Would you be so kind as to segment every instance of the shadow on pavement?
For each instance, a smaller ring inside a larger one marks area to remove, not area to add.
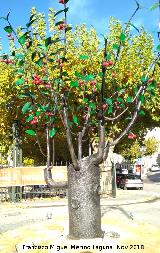
[[[154,197],[153,199],[144,201],[135,202],[123,204],[119,204],[111,206],[109,205],[103,205],[101,209],[101,214],[102,218],[108,211],[114,210],[112,209],[118,210],[124,214],[128,219],[134,220],[133,214],[130,212],[125,211],[122,206],[130,205],[135,204],[142,204],[147,203],[145,204],[150,203],[152,203],[160,200],[160,197]]]
[[[160,182],[160,172],[150,175],[148,175],[147,178],[152,182]]]

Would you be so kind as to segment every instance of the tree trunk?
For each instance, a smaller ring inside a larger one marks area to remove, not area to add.
[[[79,239],[84,238],[86,239],[103,237],[103,233],[101,229],[101,221],[100,198],[100,174],[99,167],[94,165],[89,165],[90,161],[89,157],[88,157],[81,160],[80,168],[79,172],[75,170],[72,164],[68,166],[68,197],[69,219],[69,239]]]

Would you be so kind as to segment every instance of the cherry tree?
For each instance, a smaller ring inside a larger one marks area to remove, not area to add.
[[[137,7],[124,28],[118,32],[114,43],[111,43],[109,37],[104,37],[104,46],[99,65],[96,72],[92,63],[92,57],[89,55],[80,55],[81,67],[79,71],[75,71],[72,81],[65,69],[70,63],[68,59],[68,35],[72,28],[67,22],[67,15],[68,9],[67,4],[69,0],[58,0],[63,7],[60,11],[54,13],[54,18],[63,13],[65,17],[57,22],[53,19],[55,32],[52,36],[43,38],[37,34],[33,32],[31,26],[37,22],[34,12],[30,17],[30,19],[25,28],[15,30],[12,26],[9,20],[9,13],[5,19],[9,23],[4,29],[7,33],[11,41],[16,40],[20,45],[22,49],[18,50],[15,42],[11,57],[5,60],[4,64],[8,64],[8,59],[15,67],[15,84],[18,86],[20,93],[23,89],[23,96],[27,101],[22,108],[22,112],[32,127],[32,129],[25,130],[29,135],[36,136],[40,145],[37,128],[39,123],[46,135],[47,157],[47,166],[44,173],[45,179],[48,185],[55,188],[64,187],[68,187],[69,225],[69,234],[70,238],[92,238],[103,237],[103,232],[101,229],[100,190],[100,174],[99,165],[106,160],[110,148],[117,145],[127,134],[131,140],[136,136],[130,132],[139,114],[145,113],[141,108],[145,101],[145,95],[147,91],[152,96],[157,84],[155,77],[155,73],[159,66],[159,53],[153,56],[147,69],[142,69],[142,75],[140,79],[133,83],[129,90],[123,84],[119,84],[116,78],[115,68],[118,62],[120,62],[125,48],[131,43],[130,27],[135,27],[131,22],[133,18],[139,9],[139,3],[137,2]],[[68,174],[68,178],[67,182],[56,182],[52,177],[50,162],[50,138],[53,139],[59,132],[63,132],[66,137],[72,162],[67,168]],[[90,137],[94,132],[96,135],[97,129],[98,143],[97,152],[84,157],[83,152],[85,139]],[[123,129],[116,135],[107,131],[108,126],[115,124],[124,118]],[[77,153],[73,144],[73,135],[77,142]],[[90,61],[90,69],[86,68],[86,61]],[[158,45],[156,53],[160,49]]]

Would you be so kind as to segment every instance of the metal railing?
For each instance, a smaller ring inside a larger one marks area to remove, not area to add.
[[[13,187],[0,187],[0,202],[18,202],[22,200],[28,200],[38,198],[40,199],[53,198],[57,196],[61,198],[63,198],[67,196],[67,189],[53,189],[46,186],[17,186]]]

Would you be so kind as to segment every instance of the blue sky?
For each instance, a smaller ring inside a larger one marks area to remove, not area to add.
[[[135,0],[70,0],[69,3],[68,22],[74,25],[79,24],[86,23],[89,28],[92,24],[96,29],[99,36],[102,32],[104,35],[107,31],[108,21],[110,16],[113,16],[118,19],[122,20],[122,22],[126,22],[136,7]],[[16,27],[22,25],[22,26],[28,22],[28,18],[29,12],[32,6],[36,7],[38,11],[46,13],[49,7],[54,7],[54,9],[59,10],[63,6],[57,2],[59,1],[57,0],[0,0],[0,16],[5,16],[10,10],[11,12],[10,19],[12,24]],[[132,22],[137,27],[144,25],[145,29],[154,36],[156,43],[157,41],[157,35],[152,31],[157,31],[158,27],[158,9],[149,12],[148,8],[156,2],[156,0],[138,0],[143,7],[136,16]],[[6,34],[3,30],[3,27],[7,24],[2,20],[0,20],[0,35],[2,42],[4,51],[7,50],[7,43]]]

